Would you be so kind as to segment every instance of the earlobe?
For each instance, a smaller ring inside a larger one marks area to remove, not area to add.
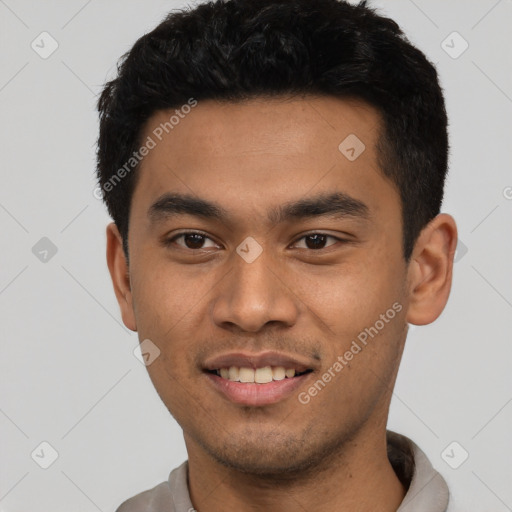
[[[453,262],[457,241],[457,228],[454,220],[449,214],[439,214],[421,232],[415,244],[408,271],[409,294],[410,299],[406,322],[416,325],[426,325],[437,319],[442,312],[448,300],[452,282]]]
[[[106,234],[107,240],[106,249],[107,263],[111,277],[115,293],[121,312],[123,322],[127,328],[133,331],[137,330],[133,305],[128,265],[126,259],[123,249],[122,238],[115,223],[110,223],[106,229]]]

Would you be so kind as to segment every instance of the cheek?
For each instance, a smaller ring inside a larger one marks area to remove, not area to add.
[[[301,298],[315,314],[310,316],[311,320],[317,323],[321,335],[325,337],[322,347],[324,352],[324,371],[334,375],[330,389],[318,403],[324,400],[333,408],[343,413],[348,410],[357,411],[364,415],[387,388],[399,363],[404,339],[405,319],[405,308],[402,282],[405,276],[399,265],[383,264],[384,259],[378,258],[371,263],[362,259],[358,262],[348,265],[322,277],[308,278],[305,285],[301,286]],[[336,362],[340,363],[334,368]]]
[[[344,423],[349,410],[349,416],[363,421],[377,405],[387,403],[383,399],[392,387],[392,383],[399,365],[405,338],[405,310],[398,299],[393,303],[391,299],[383,301],[382,307],[360,308],[353,304],[347,303],[347,309],[339,314],[332,343],[326,345],[323,372],[318,378],[323,381],[329,380],[325,390],[321,392],[322,397],[318,400],[317,407],[331,411],[330,423],[334,425]],[[322,389],[322,382],[317,385]]]
[[[182,426],[186,422],[190,415],[190,409],[201,405],[201,400],[193,388],[187,383],[187,379],[180,373],[183,369],[184,365],[175,360],[169,351],[165,351],[150,365],[147,368],[151,381],[161,400],[172,415]]]
[[[154,386],[162,400],[174,416],[180,417],[181,411],[185,412],[190,405],[190,397],[194,390],[190,389],[189,383],[195,368],[193,362],[193,344],[198,335],[198,315],[204,314],[201,309],[205,307],[205,291],[211,287],[191,286],[190,278],[185,276],[168,265],[149,266],[140,274],[143,278],[137,279],[132,288],[133,290],[139,336],[140,340],[149,339],[157,346],[160,352],[158,357],[146,368]]]
[[[161,352],[158,365],[148,367],[148,371],[154,374],[154,379],[163,380],[176,376],[182,379],[189,379],[195,376],[196,369],[194,365],[195,347],[202,342],[209,316],[209,309],[216,283],[222,278],[213,270],[191,265],[187,266],[172,264],[164,259],[150,261],[148,257],[143,268],[136,267],[132,287],[135,313],[140,340],[149,339],[156,344]]]
[[[389,265],[378,265],[376,261],[369,264],[362,257],[360,261],[338,266],[329,271],[317,272],[315,275],[304,273],[290,281],[295,283],[294,290],[301,301],[313,314],[311,317],[313,322],[318,321],[320,329],[327,335],[334,336],[341,341],[345,341],[376,322],[395,302],[402,300],[402,284],[403,276]]]
[[[194,316],[203,305],[206,299],[207,292],[211,287],[203,276],[194,274],[193,269],[185,269],[181,266],[173,265],[162,258],[158,261],[147,258],[142,265],[135,266],[133,274],[132,289],[135,313],[140,337],[145,337],[159,339],[163,342],[173,336],[173,332],[180,329],[181,323],[186,323],[189,317]]]

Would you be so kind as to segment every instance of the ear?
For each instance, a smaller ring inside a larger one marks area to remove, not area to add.
[[[447,302],[451,288],[454,257],[457,243],[457,228],[454,220],[449,214],[439,214],[422,230],[415,244],[408,269],[408,280],[410,301],[407,316],[407,322],[416,325],[426,325],[437,319],[442,312]]]
[[[115,223],[111,223],[106,227],[107,243],[106,253],[107,257],[107,262],[113,285],[115,294],[120,308],[123,322],[127,328],[133,331],[137,330],[133,306],[130,281],[128,265],[126,259],[123,249],[122,238]]]

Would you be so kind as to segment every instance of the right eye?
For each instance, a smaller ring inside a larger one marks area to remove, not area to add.
[[[218,247],[217,244],[204,233],[192,231],[188,232],[183,232],[172,237],[164,241],[165,245],[169,247],[174,243],[185,249],[195,250],[199,250],[214,247]],[[208,245],[204,245],[207,240],[211,243]]]

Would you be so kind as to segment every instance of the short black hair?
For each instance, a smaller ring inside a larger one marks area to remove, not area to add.
[[[138,161],[132,157],[138,151],[146,122],[157,111],[175,108],[205,99],[238,102],[257,97],[284,97],[292,95],[320,95],[364,100],[378,110],[383,123],[377,146],[378,162],[382,172],[395,184],[401,198],[403,226],[403,254],[407,262],[419,233],[440,211],[447,168],[449,148],[445,105],[436,70],[423,53],[411,44],[394,20],[380,15],[364,1],[355,6],[343,0],[217,0],[170,12],[155,29],[138,39],[130,51],[119,60],[116,77],[105,85],[98,102],[100,121],[97,156],[98,185],[108,209],[121,234],[125,253],[128,258],[128,230],[131,199],[137,179]]]

